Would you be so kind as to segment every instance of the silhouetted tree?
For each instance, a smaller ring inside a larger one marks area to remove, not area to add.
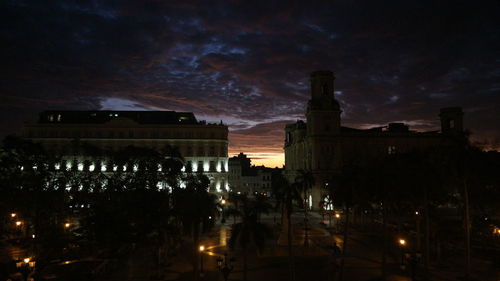
[[[308,220],[307,216],[308,206],[308,191],[311,190],[315,182],[313,174],[310,170],[299,170],[297,175],[295,179],[296,184],[300,187],[302,194],[302,203],[304,214],[304,229],[305,233],[304,246],[309,246],[308,227]]]
[[[295,281],[294,260],[293,250],[292,225],[291,216],[293,212],[294,205],[294,201],[301,202],[300,190],[300,186],[297,184],[290,184],[286,178],[280,174],[273,179],[273,194],[276,196],[278,205],[283,207],[285,212],[285,216],[287,235],[288,248],[289,264],[289,268],[290,280]]]
[[[195,278],[198,278],[198,268],[199,252],[198,250],[200,233],[207,230],[214,225],[210,217],[215,217],[216,211],[216,199],[215,195],[208,193],[210,181],[205,175],[197,174],[186,177],[186,189],[180,189],[173,194],[174,198],[174,209],[183,226],[185,233],[189,233],[193,240],[193,265]]]
[[[248,247],[253,244],[259,249],[263,249],[266,238],[271,236],[271,229],[266,225],[259,222],[259,214],[266,209],[262,209],[262,202],[258,202],[258,199],[250,200],[244,196],[241,202],[241,208],[238,215],[241,217],[241,222],[237,223],[232,226],[231,236],[229,242],[230,248],[234,248],[237,244],[243,249],[243,280],[247,281],[247,261]]]

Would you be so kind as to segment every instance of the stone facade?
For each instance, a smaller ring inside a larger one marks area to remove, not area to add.
[[[384,154],[389,154],[442,145],[450,142],[463,132],[462,109],[457,107],[441,109],[440,115],[441,121],[441,131],[421,132],[411,131],[408,126],[402,123],[391,123],[386,126],[362,130],[341,126],[341,112],[339,103],[334,99],[334,74],[329,71],[318,71],[311,74],[311,98],[307,105],[306,122],[300,120],[285,127],[286,138],[284,147],[285,153],[285,173],[289,180],[294,180],[299,170],[311,171],[315,179],[315,185],[311,192],[312,201],[310,205],[316,209],[326,193],[326,188],[331,180],[344,164],[362,164]]]
[[[228,187],[227,175],[228,167],[228,129],[226,125],[221,124],[208,124],[203,121],[198,121],[192,113],[167,111],[46,111],[40,113],[38,122],[33,124],[25,124],[21,135],[25,138],[40,143],[50,152],[63,155],[67,162],[83,162],[82,157],[72,150],[72,143],[77,140],[108,151],[117,150],[130,146],[145,147],[158,150],[168,145],[177,148],[185,160],[185,172],[202,172],[210,178],[213,191],[225,191]]]

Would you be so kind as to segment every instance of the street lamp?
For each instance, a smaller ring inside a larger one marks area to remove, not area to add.
[[[406,244],[406,240],[401,238],[400,240],[399,238],[399,242],[400,246],[405,246]]]
[[[204,245],[200,245],[199,247],[200,255],[200,276],[204,277],[203,262],[203,251],[205,250],[205,246]]]
[[[233,271],[234,267],[231,263],[235,261],[235,259],[234,258],[230,258],[228,261],[228,255],[226,251],[223,258],[221,257],[217,258],[217,266],[219,270],[223,275],[225,281],[227,281],[230,273]]]
[[[22,221],[16,221],[15,223],[17,227],[18,225],[18,227],[22,225]]]
[[[69,223],[65,223],[64,226],[66,228],[68,228],[72,225]]]
[[[16,213],[12,213],[10,214],[11,218],[14,218],[18,215]]]

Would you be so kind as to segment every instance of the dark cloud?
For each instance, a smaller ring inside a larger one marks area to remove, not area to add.
[[[249,147],[253,138],[267,138],[256,124],[272,125],[276,134],[284,129],[280,120],[293,120],[303,117],[309,93],[308,74],[317,69],[330,69],[336,72],[336,94],[342,105],[344,123],[353,126],[363,126],[405,120],[422,130],[436,128],[439,107],[462,105],[466,113],[466,125],[471,128],[475,141],[492,145],[498,144],[500,119],[500,73],[499,2],[491,0],[474,3],[463,1],[366,1],[310,1],[306,4],[292,1],[30,1],[3,1],[0,13],[3,43],[0,93],[2,135],[15,130],[26,120],[32,120],[38,111],[46,109],[97,109],[103,106],[112,107],[111,101],[128,101],[137,108],[148,108],[192,111],[197,115],[228,120],[232,127],[232,146],[257,151]],[[259,145],[261,152],[275,151],[283,145],[276,135]]]

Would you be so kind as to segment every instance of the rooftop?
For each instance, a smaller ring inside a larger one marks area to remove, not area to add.
[[[93,111],[66,111],[44,111],[40,113],[38,123],[43,124],[57,123],[64,124],[104,124],[116,118],[125,118],[130,119],[140,124],[197,124],[204,123],[204,121],[198,121],[195,117],[193,113],[189,112],[161,111]]]

